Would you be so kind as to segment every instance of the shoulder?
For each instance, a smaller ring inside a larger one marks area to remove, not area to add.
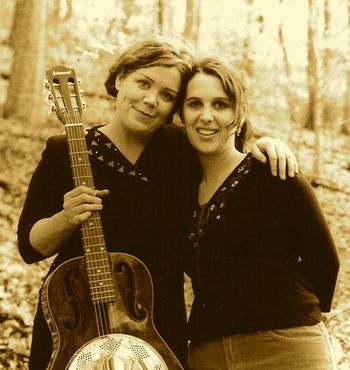
[[[163,126],[158,129],[154,134],[151,141],[151,146],[158,149],[158,150],[169,154],[173,153],[175,155],[179,155],[185,151],[187,147],[187,141],[184,130],[177,126],[170,125],[168,126]]]
[[[46,142],[46,146],[45,150],[52,151],[62,150],[67,151],[68,149],[67,140],[67,136],[66,134],[63,130],[62,132],[52,136],[48,138]],[[85,130],[86,133],[85,136],[87,140],[94,137],[96,131],[101,125],[100,126],[96,126],[90,127]]]
[[[65,133],[61,133],[52,136],[48,138],[46,142],[46,146],[45,151],[50,151],[48,152],[59,150],[67,147],[67,138]]]
[[[284,181],[277,176],[273,176],[271,173],[269,163],[263,163],[252,157],[251,160],[251,173],[257,183],[264,184],[276,190],[300,192],[313,192],[312,187],[309,181],[306,176],[302,173],[297,174],[293,177],[287,177]]]
[[[172,124],[170,125],[165,125],[159,128],[156,133],[156,136],[160,137],[163,139],[168,140],[174,143],[184,142],[185,138],[185,131],[179,126]]]
[[[48,138],[46,142],[46,145],[42,153],[41,161],[44,165],[46,163],[49,164],[54,162],[56,167],[59,163],[69,161],[68,149],[67,138],[65,133],[59,133],[61,134],[54,135]]]

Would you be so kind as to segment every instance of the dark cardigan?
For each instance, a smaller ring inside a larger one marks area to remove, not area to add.
[[[194,213],[188,243],[191,251],[192,271],[195,299],[190,318],[189,327],[191,340],[202,340],[234,334],[314,324],[321,320],[321,311],[326,312],[330,310],[339,268],[337,251],[322,211],[311,187],[302,174],[284,181],[271,175],[269,167],[258,162],[249,154],[219,188],[208,203],[201,207],[197,206]]]

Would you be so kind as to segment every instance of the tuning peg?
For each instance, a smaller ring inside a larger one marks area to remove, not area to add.
[[[82,101],[82,109],[84,110],[88,109],[86,107],[86,102],[84,101]]]
[[[47,99],[51,102],[55,101],[54,100],[53,94],[50,92],[48,92],[47,95]]]
[[[50,112],[52,113],[57,111],[57,109],[55,105],[55,104],[52,103],[50,107]]]
[[[46,79],[44,83],[44,90],[50,90],[50,85],[47,79]]]
[[[81,86],[82,79],[81,78],[77,78],[78,87],[79,86]]]
[[[79,89],[80,97],[82,98],[84,96],[84,92],[86,92],[82,89]]]

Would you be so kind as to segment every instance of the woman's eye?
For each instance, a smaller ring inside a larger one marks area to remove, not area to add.
[[[188,103],[188,107],[195,109],[199,107],[200,107],[200,102],[198,101],[191,101]]]
[[[142,88],[148,88],[150,86],[150,82],[146,80],[142,79],[138,80],[137,81],[138,85]]]
[[[163,92],[162,95],[164,100],[168,102],[174,101],[175,100],[175,96],[172,94],[168,92]]]
[[[221,101],[216,101],[214,104],[214,106],[218,109],[223,109],[227,107],[229,105],[225,102]]]

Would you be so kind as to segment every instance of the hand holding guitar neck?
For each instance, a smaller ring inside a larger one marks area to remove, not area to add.
[[[64,202],[63,207],[65,217],[68,223],[72,225],[79,225],[86,220],[91,216],[93,211],[98,211],[102,210],[103,206],[102,198],[108,195],[109,191],[107,189],[103,190],[96,190],[89,188],[85,186],[80,186],[65,194],[64,198]]]

